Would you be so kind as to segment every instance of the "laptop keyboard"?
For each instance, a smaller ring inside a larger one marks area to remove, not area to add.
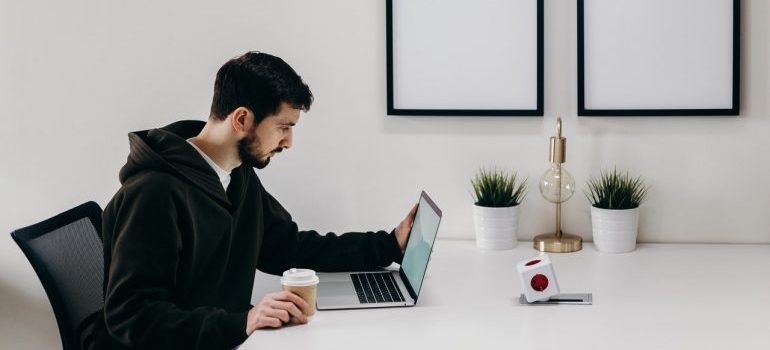
[[[398,287],[394,278],[391,273],[356,273],[350,275],[360,303],[380,303],[401,302],[405,301]]]

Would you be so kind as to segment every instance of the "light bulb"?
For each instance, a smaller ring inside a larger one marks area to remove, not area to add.
[[[553,203],[559,203],[567,201],[574,194],[575,188],[575,184],[574,179],[570,173],[560,164],[556,163],[552,163],[550,168],[541,176],[539,183],[540,192],[545,199]]]

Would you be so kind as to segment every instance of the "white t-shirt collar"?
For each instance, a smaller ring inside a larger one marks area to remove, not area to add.
[[[231,178],[230,172],[228,172],[220,167],[205,153],[193,143],[192,144],[191,139],[187,139],[187,142],[195,148],[216,173],[225,191],[227,191]]]

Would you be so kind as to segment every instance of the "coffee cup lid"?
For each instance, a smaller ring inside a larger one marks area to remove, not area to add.
[[[281,280],[281,284],[289,286],[308,286],[317,284],[319,280],[314,270],[308,269],[303,269],[291,268],[291,269],[284,271]]]

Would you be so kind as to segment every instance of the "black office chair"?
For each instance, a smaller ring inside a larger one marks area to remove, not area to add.
[[[83,327],[92,322],[84,322],[87,318],[96,317],[103,304],[102,282],[103,278],[103,256],[101,234],[101,208],[94,202],[87,202],[44,221],[12,232],[11,236],[25,254],[40,279],[49,299],[56,318],[64,350],[75,350],[80,348],[84,332]]]

